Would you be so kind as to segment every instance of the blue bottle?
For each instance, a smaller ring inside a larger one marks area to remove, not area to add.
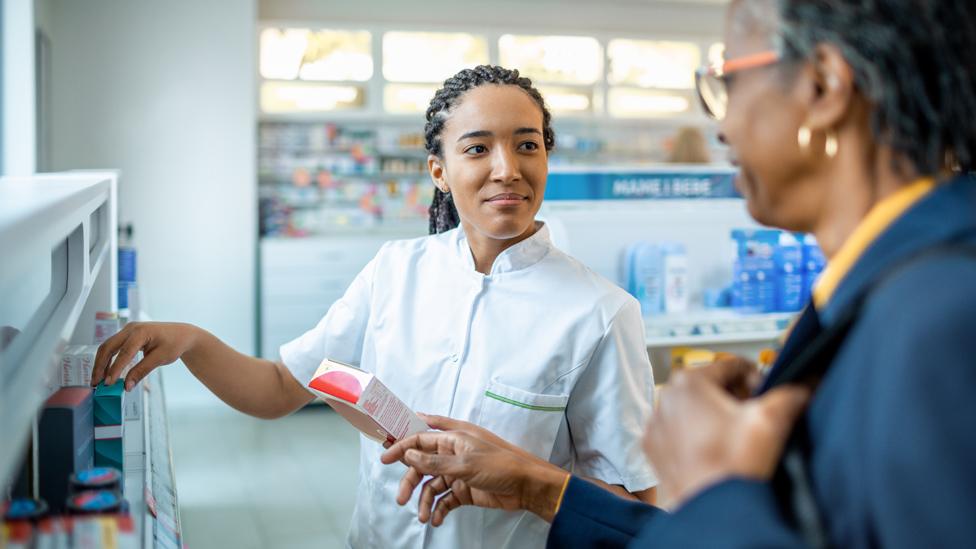
[[[634,295],[640,303],[642,314],[648,316],[661,314],[664,310],[664,255],[662,249],[653,243],[643,242],[638,245],[634,253],[633,267],[634,279]]]

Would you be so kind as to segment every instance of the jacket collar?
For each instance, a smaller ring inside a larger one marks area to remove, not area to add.
[[[898,218],[869,246],[840,283],[833,295],[822,311],[818,311],[821,323],[826,326],[832,324],[868,287],[877,276],[894,264],[924,249],[976,232],[976,178],[969,176],[959,176],[954,179],[937,185],[935,189]]]

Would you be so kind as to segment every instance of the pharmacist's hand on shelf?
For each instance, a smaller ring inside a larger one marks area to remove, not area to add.
[[[751,368],[736,361],[720,360],[708,366],[676,373],[659,396],[655,412],[649,422],[644,440],[644,447],[661,480],[664,491],[672,496],[677,507],[708,486],[731,477],[767,480],[771,478],[795,422],[805,408],[810,397],[810,391],[807,387],[784,385],[756,397],[742,398],[739,390],[750,385]]]
[[[401,505],[406,505],[415,490],[421,485],[418,514],[419,521],[439,526],[451,511],[465,505],[511,510],[528,510],[547,520],[552,520],[567,472],[534,456],[527,457],[524,452],[491,443],[470,432],[456,431],[430,431],[413,435],[396,443],[381,456],[381,462],[388,464],[401,461],[409,467],[401,481],[397,501]],[[432,477],[424,482],[425,475]]]
[[[98,349],[92,373],[92,386],[96,385],[104,380],[105,384],[113,384],[125,373],[125,389],[130,390],[154,369],[176,361],[193,346],[198,329],[192,325],[181,323],[147,322],[133,322],[127,324],[122,330],[104,342]],[[141,350],[144,357],[126,373],[126,368]]]

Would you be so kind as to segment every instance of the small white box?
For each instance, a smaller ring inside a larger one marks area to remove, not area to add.
[[[61,387],[78,386],[90,386],[91,384],[93,366],[98,347],[93,345],[76,345],[67,347],[62,355],[61,364]]]
[[[379,442],[400,440],[415,433],[428,430],[428,426],[383,384],[372,374],[349,365],[325,359],[321,364],[308,384],[308,388],[327,403],[349,422],[366,436]]]

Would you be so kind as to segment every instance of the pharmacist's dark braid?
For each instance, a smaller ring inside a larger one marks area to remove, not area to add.
[[[428,153],[442,158],[442,146],[440,137],[451,110],[456,106],[465,92],[485,84],[514,85],[522,88],[539,107],[543,114],[543,138],[546,151],[551,151],[555,144],[555,137],[551,125],[551,116],[540,93],[532,84],[530,78],[520,77],[518,70],[511,70],[496,66],[481,65],[471,69],[465,69],[445,81],[442,88],[436,92],[426,112],[425,139],[425,146]],[[458,226],[460,219],[450,195],[435,187],[433,200],[429,210],[429,233],[436,234],[450,230]]]
[[[829,43],[838,46],[854,71],[856,88],[873,104],[871,121],[875,139],[890,146],[921,175],[935,175],[948,170],[970,172],[976,168],[976,76],[976,0],[778,0],[782,26],[780,33],[782,52],[787,60],[809,59],[818,43]]]

